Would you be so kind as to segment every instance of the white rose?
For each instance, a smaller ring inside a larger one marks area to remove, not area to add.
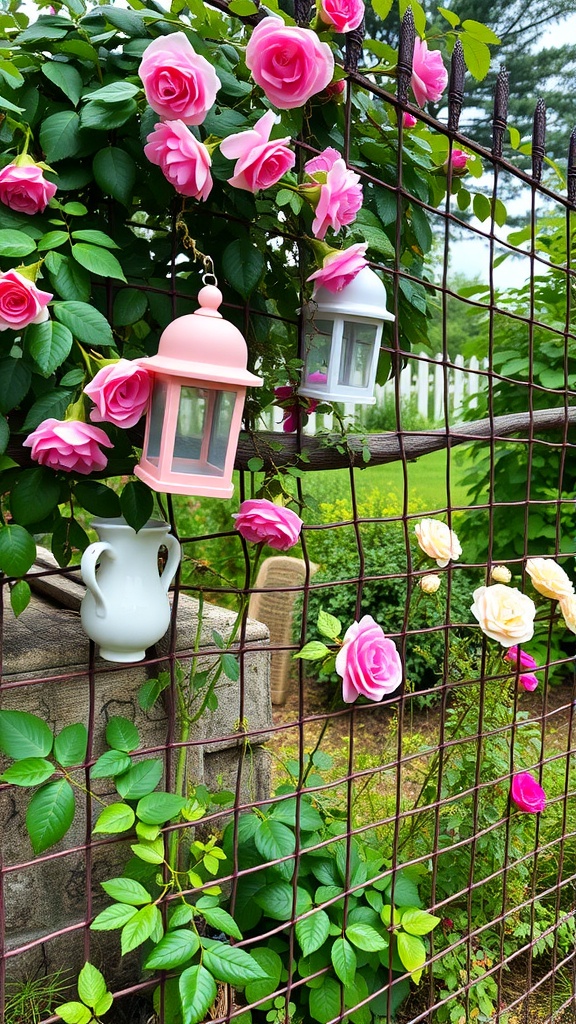
[[[491,579],[495,582],[505,584],[509,583],[511,581],[512,575],[511,571],[504,565],[495,565],[491,571]]]
[[[460,557],[462,550],[456,534],[446,524],[438,519],[424,519],[414,527],[419,546],[429,557],[434,558],[440,568],[444,568],[451,559],[455,560]]]
[[[574,633],[576,633],[576,595],[573,594],[560,601],[560,609],[567,628]]]
[[[485,635],[497,641],[504,647],[525,643],[532,638],[534,631],[533,621],[536,613],[535,604],[528,596],[513,588],[498,583],[490,586],[481,586],[473,592],[474,601],[471,610]]]
[[[434,574],[427,574],[420,579],[420,587],[425,594],[433,594],[437,592],[441,584],[441,580],[439,576]]]
[[[539,593],[548,598],[560,601],[574,594],[574,587],[567,574],[553,558],[536,557],[527,559],[526,570],[532,580],[533,586]]]

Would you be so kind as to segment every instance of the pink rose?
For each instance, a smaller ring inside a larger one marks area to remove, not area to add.
[[[511,798],[520,810],[529,813],[539,813],[544,810],[546,803],[546,795],[543,789],[536,781],[530,773],[526,772],[520,772],[513,776],[511,787]]]
[[[283,175],[295,165],[296,156],[287,146],[290,141],[290,136],[277,140],[270,141],[270,133],[274,124],[280,119],[269,109],[256,123],[253,129],[231,135],[222,141],[220,149],[225,157],[236,160],[233,177],[227,182],[234,187],[252,192],[267,188],[277,183]]]
[[[450,162],[453,168],[457,170],[462,170],[466,168],[469,157],[470,155],[459,149],[453,149],[451,155]]]
[[[324,95],[329,99],[333,99],[337,102],[342,102],[344,98],[345,86],[345,79],[338,79],[328,85],[324,91]]]
[[[337,159],[327,173],[325,182],[320,187],[320,196],[316,207],[315,216],[312,226],[312,230],[316,238],[323,240],[329,227],[335,232],[339,231],[341,227],[352,223],[355,219],[358,212],[362,206],[363,192],[360,182],[360,176],[347,168],[344,159]]]
[[[211,160],[208,150],[188,129],[182,120],[156,123],[154,131],[147,137],[147,143],[144,148],[144,153],[151,162],[159,166],[167,179],[180,194],[202,200],[206,200],[212,188],[213,183],[210,172]]]
[[[48,319],[48,312],[46,306],[52,298],[52,294],[39,290],[33,281],[21,275],[15,269],[0,274],[0,332],[9,329],[15,330],[22,329],[32,323],[41,323]]]
[[[538,679],[534,673],[526,673],[519,676],[519,683],[520,687],[526,691],[532,692],[536,690],[538,686]]]
[[[187,125],[197,125],[203,122],[207,113],[214,103],[220,82],[211,64],[203,56],[198,55],[183,32],[177,32],[167,36],[160,36],[147,47],[143,55],[139,71],[148,103],[153,110],[163,118],[169,120],[178,120]]]
[[[332,293],[337,293],[352,282],[358,273],[368,264],[365,258],[365,253],[367,249],[367,243],[357,243],[342,251],[333,250],[324,259],[322,267],[309,276],[306,281],[315,281],[315,289],[322,286]]]
[[[280,386],[275,388],[274,393],[277,403],[284,411],[282,427],[283,432],[292,432],[296,431],[300,423],[301,415],[304,414],[304,422],[306,422],[307,416],[315,411],[319,403],[318,399],[301,397],[300,400],[297,395],[297,389],[298,385],[292,384]]]
[[[31,447],[31,457],[41,464],[55,470],[62,470],[87,475],[94,471],[101,471],[107,466],[107,458],[100,449],[99,445],[110,448],[114,446],[103,430],[80,421],[60,421],[52,417],[42,422],[24,441],[22,445]]]
[[[527,669],[532,671],[537,669],[537,664],[533,657],[528,654],[525,650],[519,648],[515,645],[508,648],[503,656],[504,660],[523,670]]]
[[[320,41],[316,33],[309,29],[285,25],[279,17],[268,16],[256,25],[246,48],[246,63],[256,83],[263,91],[268,100],[279,109],[289,109],[302,106],[314,95],[322,91],[331,81],[334,69],[334,60],[329,44]]]
[[[416,36],[413,58],[413,67],[411,81],[412,88],[417,103],[422,107],[427,100],[436,101],[440,99],[448,81],[448,73],[444,65],[441,53],[436,50],[429,51],[427,43]]]
[[[147,371],[135,361],[121,359],[116,363],[103,366],[84,390],[97,407],[91,411],[90,418],[93,422],[109,422],[121,428],[129,428],[137,423],[147,408],[151,387],[151,380]]]
[[[364,17],[365,10],[363,0],[320,0],[319,14],[322,21],[333,26],[337,33],[345,33],[358,28]]]
[[[235,527],[244,539],[254,543],[266,543],[271,547],[281,551],[287,550],[293,547],[298,541],[303,523],[299,516],[292,510],[276,504],[266,499],[250,499],[241,503],[239,513],[234,515]]]
[[[337,655],[335,667],[343,682],[343,700],[348,703],[355,701],[359,695],[374,701],[378,701],[398,688],[402,681],[402,664],[394,642],[385,636],[383,630],[370,615],[366,615],[358,622],[354,622],[345,633],[342,646]]]
[[[404,112],[403,117],[403,124],[405,128],[411,128],[416,126],[418,122],[417,118],[408,112]]]
[[[319,172],[328,172],[334,165],[337,160],[342,159],[341,154],[332,147],[328,147],[317,155],[306,162],[304,166],[305,173],[312,177]]]
[[[11,164],[0,170],[0,202],[13,210],[30,215],[43,212],[57,190],[57,186],[45,179],[41,168],[34,164],[20,166]]]

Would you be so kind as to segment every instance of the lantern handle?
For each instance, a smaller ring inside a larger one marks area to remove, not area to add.
[[[202,259],[204,268],[204,272],[202,275],[202,284],[207,285],[218,286],[218,281],[214,269],[214,264],[212,258],[203,254]]]

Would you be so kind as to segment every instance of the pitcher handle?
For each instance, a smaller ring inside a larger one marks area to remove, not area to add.
[[[170,585],[174,577],[181,559],[181,548],[179,542],[172,534],[168,534],[162,542],[168,551],[168,558],[160,579],[165,592],[167,593]]]
[[[104,618],[107,612],[104,596],[96,580],[96,565],[102,554],[108,552],[110,557],[114,559],[116,556],[113,548],[108,542],[100,542],[89,545],[83,553],[81,561],[81,574],[84,582],[94,598],[96,615],[100,618]]]

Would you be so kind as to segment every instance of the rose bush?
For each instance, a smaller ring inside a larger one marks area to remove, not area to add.
[[[342,698],[347,703],[353,703],[360,695],[374,701],[381,701],[384,696],[393,692],[401,685],[403,673],[400,657],[393,641],[385,636],[383,630],[370,615],[365,615],[359,621],[352,624],[345,633],[342,646],[338,652],[335,665],[336,671],[342,678]]]
[[[293,510],[276,504],[266,499],[249,499],[241,503],[238,514],[234,514],[235,524],[235,529],[247,540],[254,543],[265,543],[277,550],[284,551],[289,550],[298,542],[303,523],[301,519]]]
[[[481,586],[474,591],[471,610],[485,635],[495,640],[506,648],[526,642],[532,638],[534,631],[534,621],[536,610],[534,603],[528,596],[513,588],[498,583],[490,586]]]

